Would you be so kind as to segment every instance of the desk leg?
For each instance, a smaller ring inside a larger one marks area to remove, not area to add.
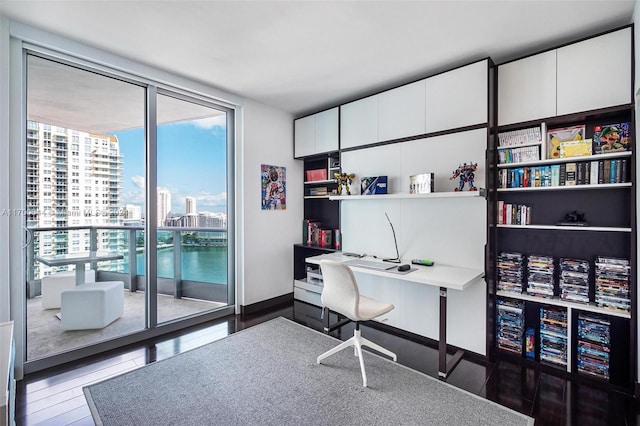
[[[441,287],[440,290],[439,325],[440,323],[439,332],[439,372],[438,374],[440,378],[446,378],[460,361],[465,351],[458,350],[448,363],[447,361],[447,348],[446,331],[447,309],[447,288]]]

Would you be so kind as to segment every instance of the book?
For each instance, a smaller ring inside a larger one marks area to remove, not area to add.
[[[577,167],[576,163],[566,163],[566,172],[565,185],[568,186],[572,186],[577,184]]]
[[[551,159],[556,159],[561,158],[560,144],[563,142],[584,140],[585,126],[582,125],[551,129],[547,130],[547,147],[548,157]]]
[[[631,149],[630,128],[630,122],[624,122],[605,125],[600,125],[594,126],[593,143],[593,154],[603,154],[629,150]]]
[[[560,184],[560,165],[552,165],[550,166],[551,170],[551,186],[559,186]]]
[[[610,183],[609,177],[610,179],[611,160],[604,160],[603,165],[603,171],[602,176],[603,182],[601,182],[605,184]]]
[[[561,186],[565,186],[566,184],[566,163],[562,163],[561,165],[560,163],[559,180],[559,185]]]

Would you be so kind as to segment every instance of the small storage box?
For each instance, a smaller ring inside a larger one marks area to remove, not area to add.
[[[312,170],[307,170],[306,173],[306,181],[310,182],[327,180],[327,170],[325,169],[316,169]]]

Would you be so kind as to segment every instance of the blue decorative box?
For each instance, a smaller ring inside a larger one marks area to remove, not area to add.
[[[361,194],[364,195],[383,194],[387,194],[387,176],[375,176],[371,177],[365,177],[361,178]]]

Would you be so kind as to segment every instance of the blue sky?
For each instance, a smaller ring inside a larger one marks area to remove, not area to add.
[[[158,127],[158,187],[169,190],[172,195],[172,212],[185,213],[185,197],[189,196],[196,197],[197,211],[226,212],[226,128],[223,115],[214,118],[162,125]],[[134,129],[114,133],[120,141],[120,152],[123,158],[122,195],[121,200],[123,204],[144,205],[144,186],[145,164],[144,129]]]

